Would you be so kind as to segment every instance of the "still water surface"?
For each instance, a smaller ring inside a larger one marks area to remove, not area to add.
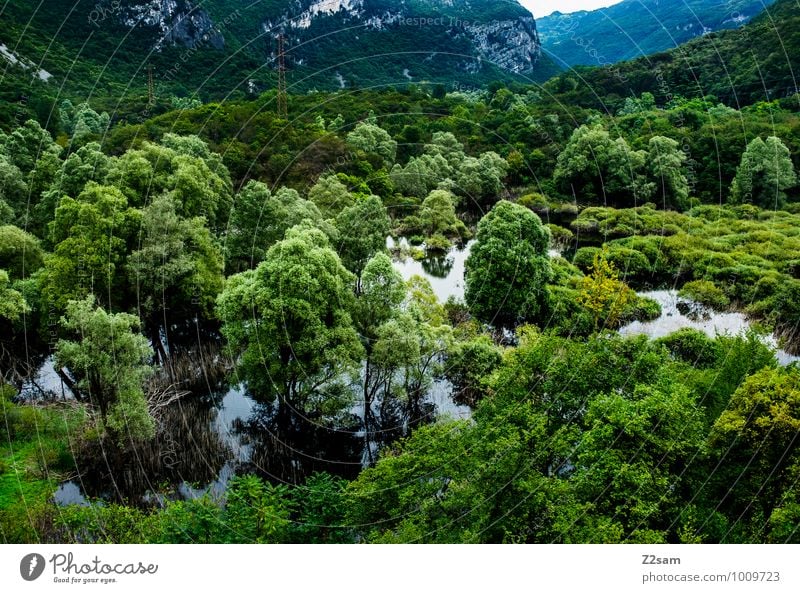
[[[206,464],[216,468],[213,479],[200,479],[191,469],[180,477],[175,496],[189,498],[207,493],[222,497],[230,479],[242,471],[253,471],[279,479],[286,479],[310,460],[313,467],[346,475],[355,473],[374,458],[379,446],[378,439],[369,438],[364,425],[364,403],[355,401],[339,426],[311,425],[296,429],[301,433],[312,433],[313,437],[296,441],[273,428],[269,406],[255,401],[241,384],[237,384],[219,393],[194,394],[211,402],[210,421],[200,423],[192,430],[210,432],[210,437],[197,442],[218,440],[220,449],[207,454],[202,451],[189,451],[207,458]],[[640,294],[657,301],[662,307],[662,316],[650,322],[634,322],[619,330],[622,335],[645,335],[658,339],[682,328],[695,328],[711,336],[724,334],[737,335],[749,330],[750,324],[743,314],[714,312],[678,297],[676,290],[655,290]],[[427,278],[441,303],[450,298],[463,299],[465,262],[474,242],[451,248],[447,253],[416,260],[409,256],[398,256],[409,247],[405,239],[395,242],[390,239],[386,245],[395,252],[394,267],[407,280],[416,275]],[[433,382],[423,407],[431,418],[442,417],[465,419],[471,416],[471,408],[453,403],[451,385],[445,379]],[[83,487],[71,480],[60,485],[54,496],[58,504],[86,504]],[[60,394],[60,381],[54,371],[51,359],[47,359],[40,369],[36,382]],[[779,348],[773,336],[763,336],[763,340],[774,349],[781,364],[788,364],[800,359]],[[403,426],[394,426],[388,430],[401,435]],[[195,414],[181,411],[184,420]],[[373,403],[373,412],[381,405],[379,401]],[[559,257],[558,252],[551,252],[551,257]]]

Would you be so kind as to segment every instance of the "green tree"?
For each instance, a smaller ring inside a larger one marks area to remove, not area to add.
[[[445,374],[454,386],[453,398],[457,401],[463,402],[473,406],[482,398],[486,391],[483,383],[500,364],[502,360],[502,350],[494,344],[489,336],[479,335],[467,340],[455,341],[452,347],[447,354],[446,362],[444,366]]]
[[[420,277],[413,277],[406,285],[406,298],[400,311],[376,329],[377,338],[373,346],[371,359],[376,379],[380,384],[385,401],[397,397],[405,406],[406,412],[413,426],[423,419],[421,404],[431,387],[435,376],[440,375],[443,356],[452,345],[453,337],[452,328],[446,324],[446,313],[443,306],[438,301],[428,281]]]
[[[624,105],[618,112],[618,115],[622,116],[642,113],[656,109],[656,104],[654,95],[648,91],[641,94],[640,98],[630,97],[626,98]]]
[[[659,384],[631,386],[619,393],[599,396],[589,402],[585,420],[589,428],[583,435],[575,459],[576,472],[572,479],[580,499],[592,504],[593,513],[606,516],[622,524],[626,541],[657,543],[665,542],[667,530],[676,514],[684,507],[680,495],[684,481],[686,460],[694,458],[701,450],[704,433],[703,415],[689,388],[674,381],[665,381]]]
[[[277,242],[283,239],[287,230],[306,221],[324,230],[329,237],[336,233],[332,226],[324,221],[321,213],[313,202],[301,198],[297,191],[283,187],[273,194],[267,185],[261,182],[251,181],[237,194],[225,238],[226,268],[234,272],[255,268],[264,258],[269,248]]]
[[[153,353],[146,339],[138,333],[139,321],[137,317],[124,313],[110,314],[96,305],[93,296],[81,300],[73,300],[68,303],[65,316],[61,320],[61,325],[72,337],[58,341],[56,352],[57,365],[68,368],[75,380],[79,396],[92,404],[99,410],[106,427],[114,439],[121,444],[127,441],[140,441],[152,438],[155,433],[155,423],[148,410],[148,406],[142,385],[151,372],[148,362]]]
[[[0,269],[0,327],[6,326],[3,321],[14,323],[25,313],[30,310],[22,294],[11,287],[8,273],[4,270]],[[8,330],[8,327],[3,328]]]
[[[0,223],[19,223],[24,226],[27,219],[28,210],[29,188],[21,171],[4,155],[0,154]]]
[[[447,238],[465,238],[468,234],[466,227],[456,216],[455,205],[456,200],[453,194],[444,190],[434,190],[423,201],[416,218],[419,225],[419,229],[426,237],[431,238],[437,236]]]
[[[369,196],[342,210],[335,220],[337,235],[336,246],[344,266],[356,275],[356,293],[360,292],[361,277],[365,264],[377,253],[386,249],[386,239],[390,231],[390,222],[387,211],[379,197],[375,196]]]
[[[64,310],[67,301],[83,299],[89,294],[95,294],[102,303],[126,303],[127,295],[122,271],[140,220],[140,213],[128,207],[127,201],[120,191],[113,187],[101,186],[91,181],[76,199],[64,197],[55,212],[55,219],[50,225],[51,241],[55,246],[54,253],[47,259],[42,289],[44,298],[60,310]]]
[[[650,175],[655,184],[657,201],[665,208],[673,208],[682,211],[688,207],[689,191],[689,185],[683,169],[687,157],[684,151],[680,149],[679,143],[673,139],[661,136],[655,136],[649,140],[648,160],[647,164]]]
[[[99,135],[104,133],[108,130],[110,122],[110,117],[108,113],[104,112],[99,114],[90,107],[88,103],[82,103],[77,106],[73,106],[69,100],[62,102],[60,109],[61,125],[65,132],[75,140],[79,140],[85,136],[90,135]]]
[[[386,166],[391,166],[395,160],[397,148],[397,144],[387,132],[374,123],[362,122],[356,126],[354,130],[347,135],[346,141],[348,146],[352,149],[362,151],[368,154],[374,154],[380,157]]]
[[[128,261],[129,274],[141,313],[150,332],[153,347],[161,356],[165,355],[161,343],[162,330],[169,340],[169,328],[183,321],[194,318],[209,319],[212,315],[215,300],[222,288],[224,280],[221,255],[202,218],[184,219],[177,215],[174,200],[166,194],[155,199],[142,212],[140,248],[131,254]]]
[[[218,154],[212,152],[206,143],[195,136],[184,137],[166,133],[160,144],[145,142],[141,148],[128,151],[111,162],[106,182],[119,188],[133,206],[142,207],[155,196],[169,192],[178,206],[178,213],[185,218],[204,216],[212,229],[220,233],[227,223],[232,203],[232,184],[229,173]]]
[[[41,201],[36,205],[34,216],[36,227],[44,229],[47,223],[52,220],[57,204],[63,196],[78,196],[90,181],[102,183],[110,171],[111,159],[103,153],[99,143],[93,142],[80,147],[77,151],[71,153],[63,162],[59,162],[59,168],[53,173],[51,182],[43,194]],[[41,158],[37,166],[42,163]]]
[[[589,311],[593,318],[595,331],[598,329],[601,319],[606,327],[616,328],[623,313],[635,297],[635,293],[623,282],[619,280],[619,273],[612,263],[608,260],[607,250],[601,250],[596,253],[590,270],[590,274],[582,279],[578,302]]]
[[[457,170],[460,166],[466,156],[464,152],[464,147],[451,132],[434,132],[430,143],[425,146],[425,152],[432,156],[438,155],[443,157],[452,170]]]
[[[336,175],[331,174],[320,177],[316,184],[310,189],[308,197],[320,210],[325,217],[331,218],[336,216],[345,208],[352,206],[354,202],[354,197]]]
[[[60,146],[54,142],[49,132],[41,127],[35,120],[28,120],[21,126],[13,130],[9,135],[0,137],[1,144],[0,150],[8,159],[10,163],[16,167],[26,176],[35,168],[37,161],[47,153],[57,156],[63,151]]]
[[[8,225],[0,227],[0,268],[5,269],[13,280],[28,278],[44,265],[44,253],[39,242],[35,237],[16,227]]]
[[[363,388],[365,419],[369,423],[372,403],[379,394],[383,393],[388,396],[387,382],[390,378],[385,368],[375,364],[374,357],[374,347],[380,336],[383,325],[400,313],[400,306],[406,295],[406,287],[400,275],[394,268],[388,255],[382,252],[372,257],[367,263],[362,274],[360,289],[354,311],[354,323],[360,337],[365,353]]]
[[[612,139],[609,133],[598,124],[582,126],[575,130],[563,151],[559,154],[554,174],[554,181],[567,193],[579,201],[585,198],[592,203],[620,207],[632,206],[649,198],[655,187],[646,181],[642,174],[645,165],[647,153],[632,150],[623,138]]]
[[[750,539],[748,520],[754,521],[757,535],[764,527],[764,521],[770,517],[782,500],[788,500],[797,483],[797,467],[800,457],[800,369],[791,368],[765,368],[746,379],[733,395],[727,408],[715,422],[709,438],[709,445],[719,463],[710,481],[714,484],[714,501],[731,518],[744,524],[740,539]]]
[[[480,205],[491,204],[499,197],[503,189],[503,181],[509,169],[508,164],[505,159],[493,152],[483,153],[479,158],[467,157],[462,160],[455,174],[453,190],[461,195],[465,196],[469,202]]]
[[[441,154],[424,154],[418,157],[412,157],[405,166],[395,165],[390,172],[390,179],[395,188],[404,195],[422,198],[450,177],[453,173],[453,169]]]
[[[232,277],[218,300],[218,314],[223,323],[223,332],[233,349],[241,355],[241,364],[244,375],[256,394],[271,401],[277,398],[283,413],[288,412],[287,405],[299,409],[318,409],[324,402],[324,388],[340,381],[346,373],[355,369],[362,358],[363,349],[352,323],[354,276],[343,267],[324,233],[316,229],[296,228],[289,231],[284,239],[270,248],[264,261],[254,270]]]
[[[546,284],[550,279],[551,271],[548,253],[550,234],[537,215],[524,207],[507,201],[501,201],[479,222],[476,242],[466,262],[466,283],[465,300],[472,313],[482,321],[502,326],[514,325],[523,320],[534,320],[542,311],[546,297]]]
[[[786,190],[796,186],[797,178],[789,151],[779,137],[771,136],[764,140],[757,138],[749,143],[736,173],[731,190],[731,203],[750,203],[768,209],[781,209],[786,203]]]

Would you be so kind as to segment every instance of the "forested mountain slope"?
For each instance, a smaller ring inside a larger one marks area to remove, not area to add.
[[[774,5],[740,29],[709,34],[668,51],[607,67],[585,68],[562,74],[548,83],[548,89],[561,94],[564,101],[603,108],[615,105],[625,98],[647,91],[652,92],[660,104],[668,102],[676,96],[693,97],[712,95],[734,107],[794,95],[797,91],[797,74],[800,63],[800,2],[796,0],[778,0]]]
[[[626,0],[612,6],[591,11],[581,11],[565,14],[558,12],[536,19],[544,50],[557,62],[566,66],[581,65],[602,65],[630,59],[670,49],[697,37],[719,30],[739,28],[772,4],[775,0]]]
[[[149,0],[79,0],[72,2],[21,0],[0,7],[0,41],[15,55],[20,55],[53,74],[51,85],[63,92],[94,96],[120,96],[131,91],[144,92],[151,65],[156,89],[178,94],[197,94],[201,99],[253,95],[275,85],[277,36],[285,34],[290,85],[297,90],[430,82],[477,86],[496,79],[521,78],[541,81],[556,71],[553,65],[542,56],[535,21],[528,11],[516,2],[495,3],[488,0],[457,0],[449,3],[429,0],[318,0],[247,2],[243,0]],[[6,56],[5,78],[21,74],[13,59]]]

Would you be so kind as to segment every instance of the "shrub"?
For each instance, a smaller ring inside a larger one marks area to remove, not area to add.
[[[452,245],[449,239],[440,234],[435,234],[427,238],[425,242],[426,250],[431,251],[436,251],[441,252],[449,250]]]
[[[578,267],[581,271],[585,272],[589,270],[592,266],[595,258],[600,251],[600,248],[594,247],[584,247],[579,249],[578,249],[573,258],[573,264]]]
[[[691,328],[684,328],[656,341],[663,344],[676,359],[694,366],[705,367],[713,366],[716,362],[720,352],[718,343],[701,331]]]
[[[698,280],[687,283],[680,291],[678,295],[684,298],[690,299],[718,311],[723,311],[730,305],[730,301],[723,291],[710,281],[704,280]]]
[[[621,318],[622,324],[634,321],[651,321],[656,319],[661,316],[662,312],[660,304],[656,301],[647,297],[637,296],[626,308]]]
[[[644,280],[651,277],[651,267],[648,258],[643,254],[636,250],[611,243],[608,247],[606,256],[608,260],[620,273],[620,277],[625,280]],[[600,249],[593,247],[585,247],[578,250],[573,259],[573,264],[584,271],[588,271]]]
[[[518,203],[523,206],[532,210],[538,214],[545,215],[550,211],[550,204],[547,198],[543,195],[539,193],[532,193],[521,196],[518,200]]]
[[[594,329],[594,322],[592,317],[585,307],[581,306],[578,301],[580,294],[579,290],[562,286],[550,286],[548,290],[548,300],[547,304],[548,318],[544,325],[547,328],[560,335],[578,337],[590,335]]]
[[[576,236],[569,229],[553,224],[548,224],[547,226],[550,230],[551,236],[551,240],[550,244],[551,248],[560,249],[564,249],[574,242]]]

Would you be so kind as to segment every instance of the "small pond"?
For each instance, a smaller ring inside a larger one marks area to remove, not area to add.
[[[635,321],[621,328],[620,333],[625,336],[636,335],[645,335],[653,339],[661,338],[684,328],[692,328],[703,332],[712,337],[719,335],[739,335],[747,331],[752,326],[744,314],[736,312],[716,312],[706,307],[678,296],[678,290],[658,290],[639,293],[640,295],[658,301],[663,313],[657,319],[645,322]],[[762,340],[775,351],[778,360],[783,366],[799,360],[800,357],[792,355],[780,348],[776,339],[771,335],[763,335]]]

